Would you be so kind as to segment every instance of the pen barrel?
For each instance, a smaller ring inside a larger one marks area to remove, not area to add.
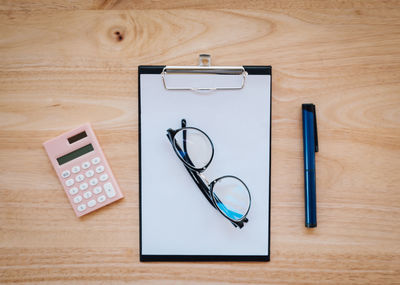
[[[304,161],[304,180],[305,214],[305,227],[316,227],[317,225],[316,191],[315,166],[315,149],[314,126],[314,114],[306,109],[302,109],[303,121],[303,139]]]
[[[305,195],[305,226],[308,227],[317,227],[316,193],[315,174],[315,170],[308,169],[310,170],[305,170],[305,189],[304,187]]]

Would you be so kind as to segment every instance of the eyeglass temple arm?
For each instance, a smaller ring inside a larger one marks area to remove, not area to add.
[[[206,198],[213,207],[215,207],[211,196],[209,187],[208,187],[197,173],[185,165],[185,167],[194,181],[197,185]],[[190,157],[187,150],[187,144],[186,142],[187,134],[186,130],[183,130],[183,150],[185,154],[184,158],[188,164],[194,165],[190,158]],[[185,128],[186,126],[186,120],[182,118],[181,123],[181,128]],[[179,152],[180,148],[177,144],[177,147]]]
[[[199,188],[211,205],[215,208],[217,206],[215,206],[211,196],[211,191],[209,187],[205,183],[199,174],[186,166],[185,167],[191,176],[192,178]],[[184,158],[189,164],[194,165],[190,158],[190,157],[187,151],[186,136],[187,138],[186,131],[187,130],[183,130],[183,150],[186,154]],[[235,222],[231,221],[231,222],[235,227],[239,226],[241,229],[243,226],[243,221],[240,222]],[[182,118],[181,123],[181,127],[184,128],[186,127],[186,120]],[[216,200],[220,202],[218,197],[215,197]],[[247,219],[243,220],[247,223]]]
[[[194,181],[205,197],[212,206],[215,207],[210,194],[210,190],[208,186],[204,183],[200,176],[191,169],[185,165],[184,165],[186,169],[187,170]],[[190,158],[187,151],[186,136],[187,138],[186,130],[183,130],[183,151],[185,155],[180,157],[182,157],[188,164],[194,165]],[[169,131],[167,135],[171,143],[172,145],[173,143],[172,137],[173,133],[172,130],[170,131]],[[186,127],[186,120],[182,118],[181,122],[182,128]],[[176,149],[180,152],[182,152],[182,150],[179,145],[175,145]]]

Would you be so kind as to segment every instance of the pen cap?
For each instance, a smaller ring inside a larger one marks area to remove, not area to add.
[[[302,104],[302,108],[303,112],[306,111],[312,112],[313,113],[314,129],[314,140],[315,152],[317,152],[319,151],[318,142],[317,122],[316,118],[316,114],[315,105],[311,103],[306,103],[308,104]]]

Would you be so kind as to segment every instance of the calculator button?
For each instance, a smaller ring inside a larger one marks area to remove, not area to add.
[[[85,199],[90,199],[88,198],[92,197],[92,193],[89,191],[88,191],[83,194],[83,195]]]
[[[86,178],[81,174],[75,177],[76,182],[80,182],[84,180]]]
[[[65,183],[67,187],[68,185],[68,187],[73,185],[74,184],[74,180],[73,179],[68,179]]]
[[[74,194],[78,193],[78,188],[76,187],[74,187],[70,189],[69,192],[71,195],[76,195]]]
[[[63,171],[61,175],[64,179],[69,177],[70,175],[70,171],[68,170],[64,170],[66,171]]]
[[[87,203],[88,207],[94,207],[96,205],[96,201],[94,199],[92,200],[91,200]]]
[[[77,209],[80,213],[81,212],[85,210],[86,209],[86,205],[84,204],[82,204],[78,206]]]
[[[98,164],[100,162],[100,158],[98,157],[96,157],[91,160],[93,164]]]
[[[75,202],[73,203],[78,203],[82,201],[82,197],[83,196],[79,195],[75,197],[74,197],[73,201]]]
[[[88,184],[87,183],[83,183],[79,186],[80,190],[86,190],[88,188]]]
[[[116,194],[115,189],[114,191],[113,185],[109,182],[107,183],[105,183],[104,186],[103,186],[107,196],[110,198],[114,197]]]
[[[87,178],[88,176],[88,178],[93,176],[94,175],[94,171],[92,170],[87,171],[85,174]]]
[[[74,168],[73,166],[71,170],[72,172],[73,173],[78,173],[80,171],[80,167],[78,166],[74,166]]]
[[[104,202],[106,199],[107,198],[103,195],[102,195],[98,197],[97,200],[99,203]]]
[[[99,186],[98,186],[94,188],[93,191],[94,194],[98,194],[102,192],[102,188]]]
[[[101,175],[99,179],[101,180],[99,181],[106,181],[108,179],[108,175],[106,174],[102,174],[104,175]]]
[[[87,161],[82,164],[82,168],[85,169],[89,168],[91,164],[89,163],[91,162]]]
[[[104,170],[104,166],[101,165],[97,167],[96,170],[97,173],[102,173]]]
[[[90,185],[94,186],[98,184],[98,179],[96,178],[92,178],[94,179],[91,179],[89,183],[90,183]]]

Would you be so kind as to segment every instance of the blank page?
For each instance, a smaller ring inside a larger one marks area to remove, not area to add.
[[[230,255],[237,256],[268,255],[269,222],[270,134],[270,75],[248,75],[244,89],[238,90],[214,91],[201,93],[190,91],[169,91],[164,88],[160,74],[140,74],[141,130],[141,173],[142,255]],[[214,145],[214,158],[207,170],[203,173],[207,180],[211,181],[221,176],[230,174],[238,177],[245,182],[250,191],[252,202],[248,217],[249,221],[242,229],[236,228],[219,212],[210,205],[196,185],[175,153],[166,135],[167,128],[177,129],[181,127],[182,118],[187,120],[187,125],[201,129],[210,137]],[[184,78],[181,82],[175,78],[174,84],[185,86],[198,84],[197,78],[205,75],[199,75]],[[213,84],[217,84],[222,75],[211,75]]]

